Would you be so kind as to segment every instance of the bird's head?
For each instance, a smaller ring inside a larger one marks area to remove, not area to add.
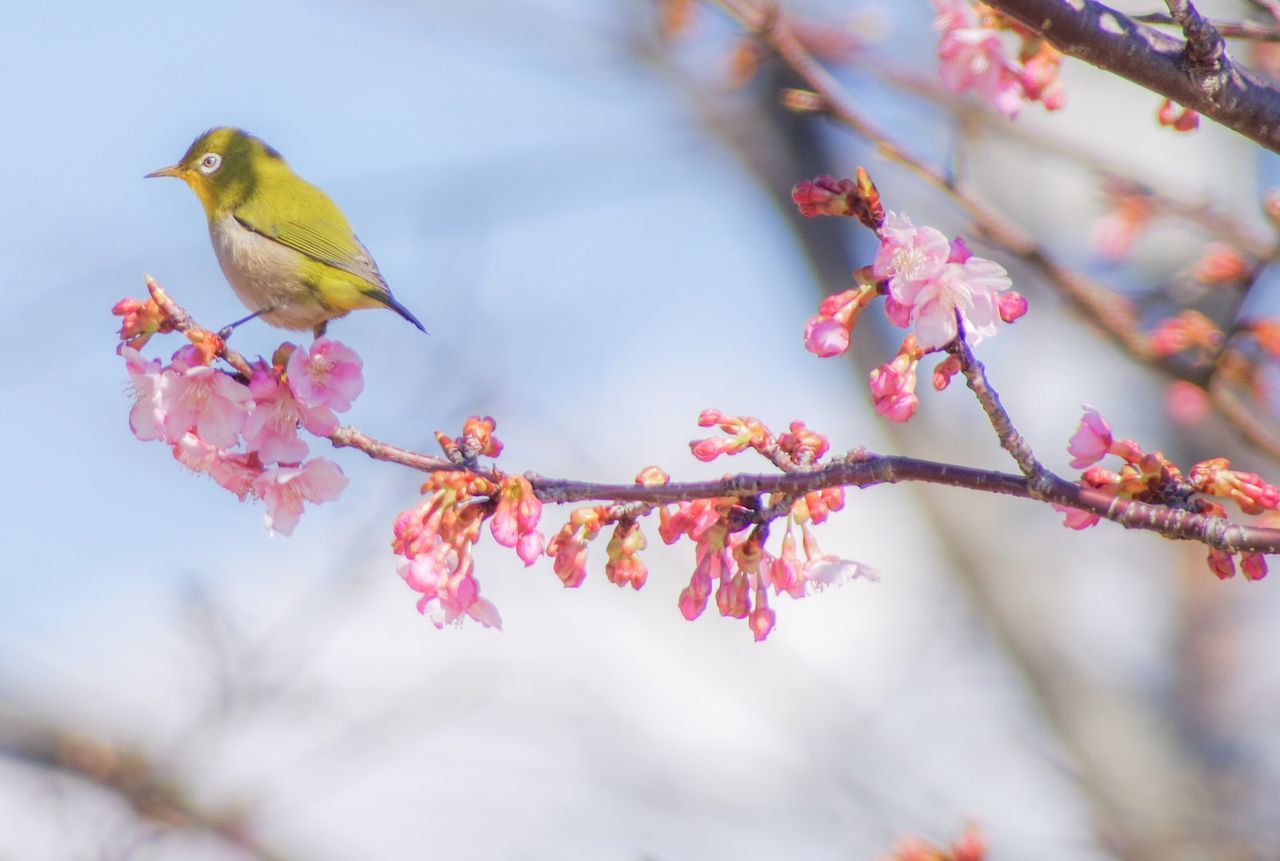
[[[278,152],[258,138],[233,127],[218,127],[205,132],[193,142],[179,162],[149,173],[146,177],[175,177],[184,181],[196,194],[211,220],[232,210],[252,193],[265,168],[273,163],[282,164],[283,160]]]

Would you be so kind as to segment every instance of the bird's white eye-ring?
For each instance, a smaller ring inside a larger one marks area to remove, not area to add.
[[[222,160],[220,155],[216,153],[211,152],[204,155],[199,162],[199,169],[202,174],[209,175],[213,173],[220,167]]]

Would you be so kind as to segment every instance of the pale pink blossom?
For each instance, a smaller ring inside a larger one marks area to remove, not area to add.
[[[911,323],[912,306],[903,304],[899,302],[890,294],[885,297],[885,309],[886,315],[893,324],[901,328],[907,328]]]
[[[338,342],[322,337],[315,340],[308,350],[294,349],[287,362],[286,369],[289,386],[299,401],[308,406],[326,406],[338,412],[345,412],[363,389],[362,360],[353,350]]]
[[[1010,118],[1016,117],[1026,94],[1021,67],[1006,57],[1006,50],[998,32],[990,28],[962,26],[945,29],[939,44],[939,73],[944,86],[956,94],[972,89],[1004,116]]]
[[[1113,437],[1108,423],[1092,406],[1084,405],[1084,413],[1075,432],[1069,440],[1068,451],[1073,457],[1069,465],[1073,468],[1080,469],[1091,466],[1101,460],[1108,452],[1112,445]]]
[[[801,571],[805,594],[811,594],[860,579],[878,583],[881,579],[878,570],[858,562],[830,555],[823,555],[807,560]]]
[[[908,216],[889,211],[878,233],[881,243],[871,270],[877,278],[889,280],[890,293],[895,300],[907,306],[914,304],[914,296],[921,286],[934,278],[946,264],[951,252],[951,246],[944,234],[931,226],[915,227]]]
[[[130,427],[136,438],[144,441],[164,438],[164,422],[163,393],[167,383],[166,376],[158,359],[145,360],[135,348],[121,345],[119,353],[125,360],[130,379],[130,384],[135,400],[129,419]]]
[[[486,626],[501,629],[501,619],[496,606],[479,596],[479,584],[473,576],[473,564],[471,558],[459,559],[455,548],[442,542],[435,550],[402,562],[398,566],[398,573],[411,588],[422,595],[417,604],[418,611],[424,615],[438,628],[457,623],[466,615]]]
[[[254,402],[254,407],[246,422],[243,432],[246,446],[251,451],[255,451],[264,464],[289,464],[301,462],[308,454],[308,446],[298,435],[299,424],[317,436],[327,436],[337,429],[339,423],[332,409],[323,404],[307,406],[295,397],[290,387],[283,384],[274,369],[261,362],[255,368],[249,386]]]
[[[252,402],[250,390],[229,375],[206,365],[183,366],[185,362],[175,355],[174,368],[161,392],[164,439],[173,443],[189,430],[194,430],[201,439],[218,448],[227,449],[235,445],[248,417]]]
[[[303,511],[304,502],[315,504],[336,500],[348,483],[340,468],[332,462],[321,458],[315,458],[298,467],[269,467],[253,484],[254,493],[263,499],[267,510],[265,517],[267,527],[272,532],[287,535],[291,534]]]
[[[208,474],[217,484],[233,493],[242,500],[254,492],[254,484],[262,474],[264,468],[251,455],[228,451],[213,446],[202,440],[194,432],[188,432],[172,445],[173,454],[178,461],[191,470]]]
[[[920,346],[926,350],[940,348],[958,335],[956,311],[962,315],[967,340],[973,345],[995,333],[1000,316],[1000,292],[1012,286],[1006,270],[994,261],[974,256],[960,239],[950,241],[934,227],[915,227],[908,217],[889,211],[880,232],[881,243],[873,268],[874,275],[888,280],[889,296],[885,311],[896,325],[912,323]]]
[[[996,333],[1000,318],[999,293],[1012,285],[1005,269],[993,261],[974,256],[961,263],[947,263],[933,279],[922,283],[906,283],[903,293],[894,292],[895,299],[913,306],[912,321],[920,347],[927,350],[941,348],[958,336],[957,311],[963,321],[966,340],[973,345]]]

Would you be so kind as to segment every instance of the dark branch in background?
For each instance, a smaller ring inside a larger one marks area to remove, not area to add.
[[[281,856],[263,846],[248,830],[243,811],[211,812],[193,801],[174,778],[163,774],[142,752],[113,746],[55,725],[20,717],[0,704],[0,755],[33,766],[77,778],[114,794],[123,800],[140,818],[175,830],[205,833],[259,861],[278,861]]]
[[[1245,552],[1280,553],[1280,530],[1249,526],[1207,515],[1113,497],[1062,479],[1038,464],[1001,405],[982,368],[965,345],[951,349],[1004,445],[1030,473],[1029,477],[899,456],[886,456],[858,450],[806,470],[773,474],[740,474],[717,480],[651,486],[589,482],[525,474],[539,500],[559,504],[584,501],[632,502],[659,505],[719,497],[751,498],[767,493],[799,497],[813,491],[835,487],[864,487],[908,481],[928,483],[1047,501],[1079,509],[1131,528],[1155,532],[1168,538],[1191,540],[1231,553]],[[399,464],[422,472],[465,471],[496,482],[504,475],[496,467],[482,468],[416,453],[375,439],[354,428],[343,427],[328,437],[335,446],[357,448],[373,459]],[[154,280],[147,278],[149,293],[177,331],[205,340],[218,337],[199,326]],[[221,342],[215,354],[243,375],[251,366],[244,357]],[[762,520],[758,513],[747,522]]]
[[[1202,17],[1194,16],[1205,25],[1191,24],[1193,39],[1184,42],[1093,0],[1077,0],[1073,4],[1057,0],[987,0],[987,4],[1040,34],[1059,51],[1131,81],[1210,118],[1273,151],[1280,153],[1280,89],[1254,72],[1233,62],[1228,54],[1215,52],[1213,37],[1222,38]],[[1184,0],[1173,0],[1174,20],[1191,6]]]

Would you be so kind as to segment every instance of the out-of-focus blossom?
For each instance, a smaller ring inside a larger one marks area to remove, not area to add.
[[[1170,127],[1179,132],[1189,132],[1199,127],[1199,114],[1194,110],[1178,106],[1166,98],[1158,109],[1157,116],[1158,123],[1165,127]]]
[[[1204,247],[1199,258],[1192,267],[1192,275],[1203,284],[1211,286],[1237,286],[1245,280],[1250,270],[1250,263],[1239,249],[1229,243],[1221,242],[1211,242]]]
[[[1182,380],[1176,380],[1167,385],[1165,401],[1166,411],[1172,420],[1182,425],[1189,426],[1197,424],[1206,418],[1210,409],[1208,396],[1204,389],[1192,383]]]
[[[1195,310],[1186,310],[1173,317],[1163,319],[1156,327],[1150,336],[1152,350],[1158,356],[1169,356],[1187,350],[1195,349],[1205,356],[1216,354],[1223,340],[1223,332],[1207,315]]]

